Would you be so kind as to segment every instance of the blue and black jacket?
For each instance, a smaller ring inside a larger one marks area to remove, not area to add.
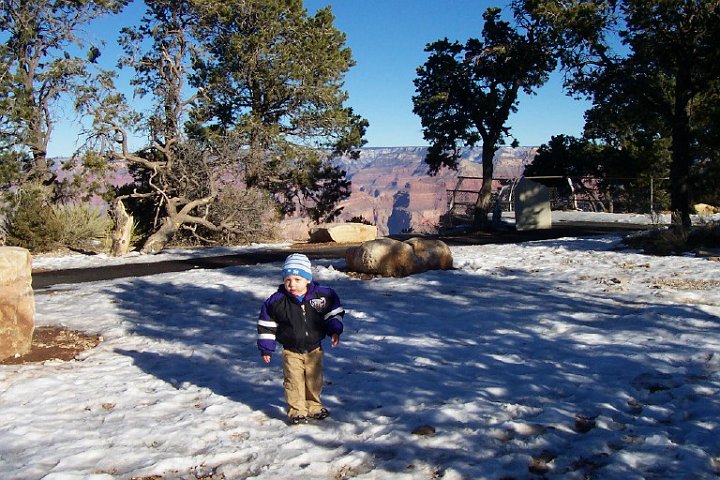
[[[307,294],[300,300],[286,290],[284,285],[280,285],[277,291],[264,302],[261,308],[257,325],[258,335],[257,345],[262,354],[272,354],[275,350],[278,341],[285,349],[300,353],[306,353],[320,347],[322,339],[333,334],[341,334],[343,330],[342,319],[344,315],[344,310],[336,293],[332,288],[324,287],[313,281],[308,286]]]

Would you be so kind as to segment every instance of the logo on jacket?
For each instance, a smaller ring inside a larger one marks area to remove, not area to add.
[[[326,305],[326,299],[324,298],[315,298],[309,301],[310,305],[317,311],[320,311],[324,309]]]

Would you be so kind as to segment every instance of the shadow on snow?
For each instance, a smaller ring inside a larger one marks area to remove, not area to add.
[[[346,451],[367,452],[376,467],[395,472],[408,468],[408,458],[442,467],[450,465],[468,478],[501,469],[500,453],[510,451],[528,458],[548,449],[560,458],[569,449],[597,459],[577,468],[600,469],[630,430],[651,431],[654,427],[633,410],[637,404],[649,406],[682,385],[709,383],[701,358],[709,352],[673,339],[693,331],[687,325],[709,321],[708,313],[694,307],[638,304],[631,300],[565,291],[525,273],[510,279],[457,270],[427,273],[407,279],[358,280],[347,277],[324,282],[337,290],[347,310],[344,335],[339,349],[331,350],[326,342],[324,399],[333,414],[331,422],[341,422],[350,439],[340,442]],[[271,285],[277,281],[278,265],[226,268],[227,285],[197,285],[148,282],[139,277],[116,294],[116,304],[133,326],[133,333],[166,344],[177,344],[177,351],[121,351],[145,371],[177,386],[186,383],[202,386],[274,418],[284,418],[281,360],[275,357],[269,369],[261,363],[255,343],[257,314],[266,294],[232,287],[233,277],[240,277],[239,285]],[[705,410],[710,418],[720,413],[717,398],[696,396],[689,418],[671,419],[677,426],[659,425],[658,430],[673,432],[673,441],[706,449],[715,442],[697,426]],[[584,435],[573,430],[578,416],[591,419],[608,418],[626,427],[616,432],[596,428]],[[423,423],[436,427],[436,439],[411,435],[412,430]],[[325,447],[338,448],[338,443],[322,441],[309,431],[298,433]],[[683,329],[669,322],[684,319]],[[666,374],[684,369],[685,374]]]

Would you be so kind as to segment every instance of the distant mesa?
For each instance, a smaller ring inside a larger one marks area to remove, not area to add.
[[[419,233],[434,231],[439,224],[441,216],[447,212],[447,190],[455,188],[459,176],[482,178],[482,149],[478,147],[464,149],[457,172],[445,168],[435,176],[428,175],[428,166],[424,161],[427,151],[427,147],[389,147],[385,148],[362,148],[358,161],[344,158],[337,161],[352,182],[352,192],[350,198],[340,204],[344,208],[339,221],[360,217],[378,226],[378,233],[382,235],[395,234],[410,231]],[[495,154],[494,178],[520,178],[525,167],[534,157],[538,147],[502,147]],[[467,184],[462,188],[479,189],[480,179],[471,184]]]

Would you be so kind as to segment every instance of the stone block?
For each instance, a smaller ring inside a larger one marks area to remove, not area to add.
[[[32,258],[28,250],[18,247],[0,247],[0,285],[4,285],[11,282],[18,281],[26,281],[30,284],[32,267]]]
[[[14,247],[0,247],[0,360],[14,356],[26,354],[30,351],[34,326],[35,307],[32,286],[32,279],[31,254],[25,249]]]
[[[516,230],[520,231],[527,230],[548,229],[552,227],[552,222],[550,202],[550,192],[548,188],[543,185],[523,177],[519,182],[514,191],[515,199],[514,206],[515,210]]]

